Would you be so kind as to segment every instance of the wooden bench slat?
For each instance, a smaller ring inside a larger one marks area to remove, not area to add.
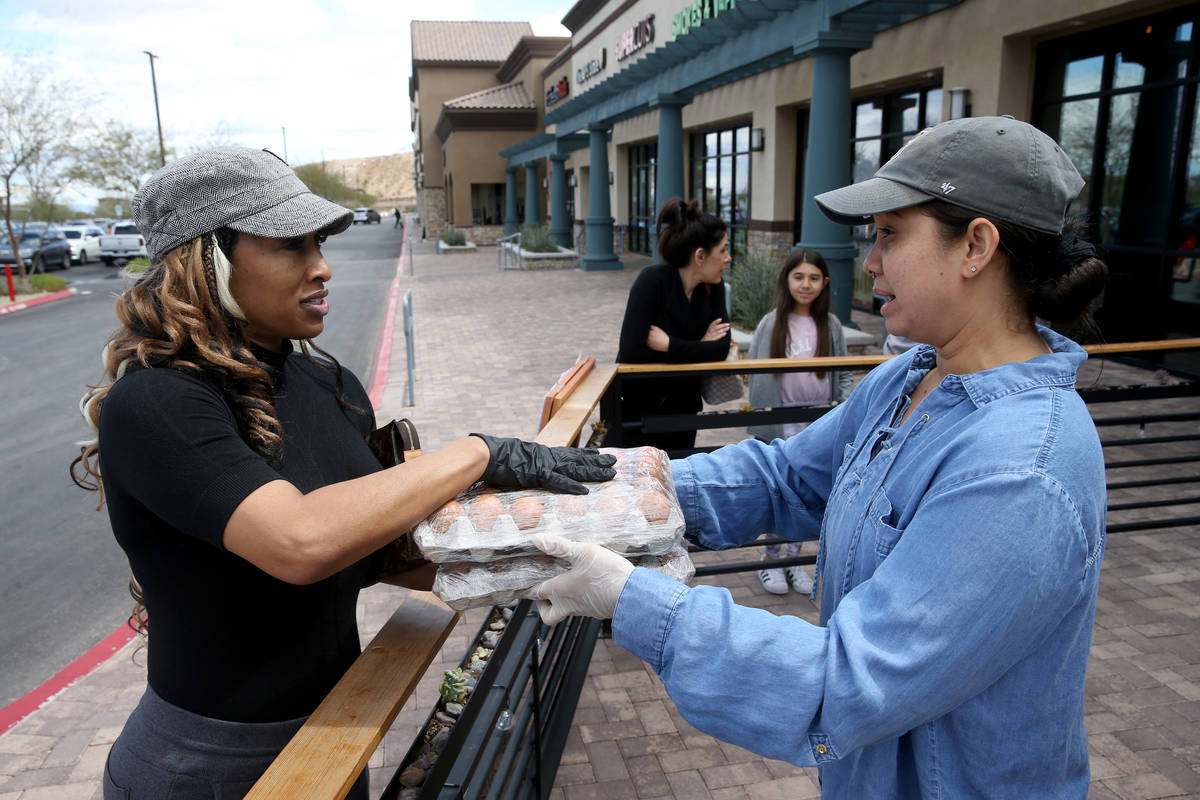
[[[574,389],[557,412],[539,433],[535,441],[552,446],[570,445],[575,442],[593,409],[611,383],[619,365],[610,364],[595,367]]]
[[[344,798],[384,735],[461,616],[428,592],[410,592],[378,633],[251,790],[246,800],[291,800],[295,798]]]

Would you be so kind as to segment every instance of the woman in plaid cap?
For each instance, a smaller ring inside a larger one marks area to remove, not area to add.
[[[353,213],[312,194],[285,162],[267,151],[219,147],[173,162],[153,175],[134,197],[133,215],[145,235],[152,266],[115,304],[120,325],[104,349],[106,381],[86,394],[80,408],[98,435],[71,467],[79,483],[102,492],[117,541],[130,559],[135,626],[148,631],[148,689],[110,751],[104,777],[104,798],[227,798],[243,796],[359,654],[356,602],[359,589],[379,579],[382,548],[474,481],[586,493],[579,481],[611,479],[612,456],[476,434],[398,466],[383,470],[363,439],[376,425],[369,400],[358,379],[313,344],[330,309],[323,241],[349,227]],[[349,796],[367,797],[365,770]]]

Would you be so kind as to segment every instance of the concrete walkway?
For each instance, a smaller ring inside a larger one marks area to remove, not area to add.
[[[581,352],[603,363],[613,361],[628,287],[647,258],[627,256],[624,272],[499,272],[494,248],[472,254],[434,255],[431,245],[415,245],[414,276],[401,275],[401,293],[411,288],[415,321],[415,405],[408,407],[403,325],[396,319],[390,374],[378,418],[408,417],[415,422],[428,452],[472,431],[529,437],[535,433],[545,391]],[[1110,536],[1104,568],[1088,684],[1088,724],[1093,776],[1091,798],[1200,798],[1200,552],[1194,527]],[[559,800],[643,798],[714,799],[818,798],[816,772],[765,759],[702,734],[683,721],[647,666],[607,640],[599,641],[552,795]],[[63,800],[100,798],[99,781],[107,750],[145,686],[144,653],[134,641],[0,738],[0,800]],[[485,613],[475,609],[456,629],[371,761],[373,797],[380,792],[432,708],[442,671],[458,664]],[[765,594],[753,573],[704,580],[728,588],[738,602],[816,621],[816,608],[795,593],[780,597]],[[358,613],[363,640],[368,642],[395,606],[401,590],[376,586],[362,594]],[[1129,382],[1131,376],[1110,365],[1103,374],[1107,383]],[[717,443],[741,432],[704,432],[701,442]],[[878,339],[878,318],[855,318]],[[705,553],[698,561],[726,557]]]

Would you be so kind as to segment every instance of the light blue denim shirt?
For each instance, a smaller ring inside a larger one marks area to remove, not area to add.
[[[933,347],[917,347],[870,372],[847,400],[798,435],[769,445],[752,440],[671,463],[690,539],[709,549],[729,548],[771,530],[793,540],[820,537],[817,570],[821,625],[736,605],[723,587],[686,587],[647,569],[636,569],[623,589],[613,620],[614,641],[653,665],[684,718],[707,733],[769,757],[820,767],[824,798],[1085,798],[1090,773],[1083,720],[1085,678],[1104,543],[1106,494],[1101,446],[1086,407],[1074,389],[1075,374],[1087,356],[1076,344],[1046,329],[1038,329],[1054,353],[974,374],[948,376],[900,427],[893,425],[921,377],[936,363]]]

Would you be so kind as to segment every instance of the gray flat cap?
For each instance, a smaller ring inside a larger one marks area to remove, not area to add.
[[[272,238],[289,238],[319,232],[330,235],[345,231],[352,223],[353,211],[314,195],[283,160],[268,151],[239,147],[218,147],[173,161],[154,173],[136,193],[132,203],[132,216],[147,242],[149,260],[156,264],[170,251],[192,239],[225,227],[245,233]]]
[[[1042,232],[1061,234],[1067,209],[1085,184],[1071,160],[1053,139],[1030,124],[1006,116],[954,119],[924,130],[903,147],[868,180],[818,195],[813,199],[830,220],[849,225],[864,224],[874,215],[938,199],[1001,220]]]

